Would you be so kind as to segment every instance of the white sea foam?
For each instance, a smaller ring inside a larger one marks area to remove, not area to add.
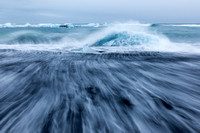
[[[183,27],[200,27],[200,24],[182,24],[178,25],[170,25],[170,26]]]
[[[106,23],[102,24],[96,23],[80,24],[74,24],[70,23],[60,24],[44,23],[38,24],[33,24],[27,23],[23,25],[19,25],[11,23],[7,23],[3,24],[0,24],[0,28],[16,28],[31,27],[45,27],[54,28],[58,28],[62,25],[66,25],[68,28],[81,27],[95,27],[106,26]]]
[[[30,27],[46,27],[57,28],[61,25],[59,24],[54,24],[48,23],[34,24],[27,23],[23,25],[19,25],[10,23],[6,23],[4,24],[0,24],[0,28],[15,28]]]

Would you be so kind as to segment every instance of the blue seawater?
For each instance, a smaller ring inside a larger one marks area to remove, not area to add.
[[[17,133],[92,133],[100,132],[113,133],[147,133],[182,132],[180,133],[200,132],[200,24],[144,24],[132,22],[127,23],[99,24],[98,23],[82,24],[42,24],[34,25],[28,24],[24,25],[4,24],[0,24],[0,132]]]

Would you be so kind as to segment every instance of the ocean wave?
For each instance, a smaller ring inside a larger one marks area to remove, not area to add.
[[[62,36],[57,34],[45,34],[41,32],[39,32],[28,30],[24,30],[26,31],[18,31],[7,34],[3,36],[3,39],[0,39],[0,43],[3,44],[10,44],[8,45],[15,44],[45,44],[56,43],[62,39]]]
[[[121,46],[136,45],[140,45],[145,44],[154,43],[158,41],[158,38],[154,36],[142,33],[131,33],[125,32],[122,32],[118,33],[114,33],[107,36],[99,40],[93,44],[91,45],[94,46]]]
[[[148,26],[143,24],[137,23],[127,23],[122,23],[108,24],[104,27],[99,29],[98,28],[93,32],[90,27],[98,26],[98,24],[92,24],[92,23],[84,25],[80,25],[87,28],[75,30],[71,29],[67,30],[63,29],[62,33],[59,28],[55,33],[55,30],[48,29],[47,32],[26,30],[21,29],[20,31],[10,32],[5,35],[0,37],[0,48],[3,49],[7,48],[12,49],[12,48],[25,50],[29,49],[40,50],[61,50],[75,52],[94,52],[99,51],[114,52],[143,51],[150,51],[173,52],[179,52],[196,53],[200,53],[200,44],[176,43],[171,41],[165,36],[161,34],[155,33],[150,31]],[[37,46],[34,45],[37,44]]]

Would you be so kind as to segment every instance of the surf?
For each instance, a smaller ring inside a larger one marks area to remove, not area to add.
[[[138,22],[129,22],[125,23],[121,23],[101,24],[96,23],[80,24],[67,24],[68,28],[64,27],[60,27],[61,24],[46,24],[30,25],[32,24],[19,25],[5,24],[2,29],[3,34],[0,37],[0,43],[1,49],[8,48],[8,49],[13,48],[20,50],[27,50],[31,49],[38,50],[57,50],[75,52],[86,52],[86,46],[90,48],[88,52],[94,51],[95,52],[101,51],[108,52],[115,52],[146,51],[174,52],[196,53],[196,54],[200,53],[200,48],[199,43],[175,42],[171,41],[171,38],[167,37],[165,34],[157,32],[155,29],[152,30],[155,26],[152,27],[152,24],[142,24]],[[156,26],[162,26],[161,24]]]
[[[94,132],[180,132],[198,132],[200,129],[199,118],[200,120],[200,92],[199,88],[200,84],[200,49],[199,32],[198,28],[190,27],[184,27],[166,26],[162,24],[156,25],[133,22],[127,22],[125,23],[115,23],[103,25],[90,23],[88,24],[66,24],[69,26],[52,25],[41,25],[39,24],[35,27],[29,23],[25,26],[13,25],[8,25],[0,28],[0,121],[0,132],[18,132],[22,133],[33,132],[81,132],[85,133]]]

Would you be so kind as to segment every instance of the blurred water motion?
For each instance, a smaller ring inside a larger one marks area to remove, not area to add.
[[[120,53],[91,54],[75,53],[33,51],[0,50],[0,132],[23,133],[32,133],[36,132],[47,133],[91,133],[102,132],[118,133],[139,132],[143,133],[168,132],[200,132],[200,55],[171,53],[149,52],[130,52],[126,54]]]

